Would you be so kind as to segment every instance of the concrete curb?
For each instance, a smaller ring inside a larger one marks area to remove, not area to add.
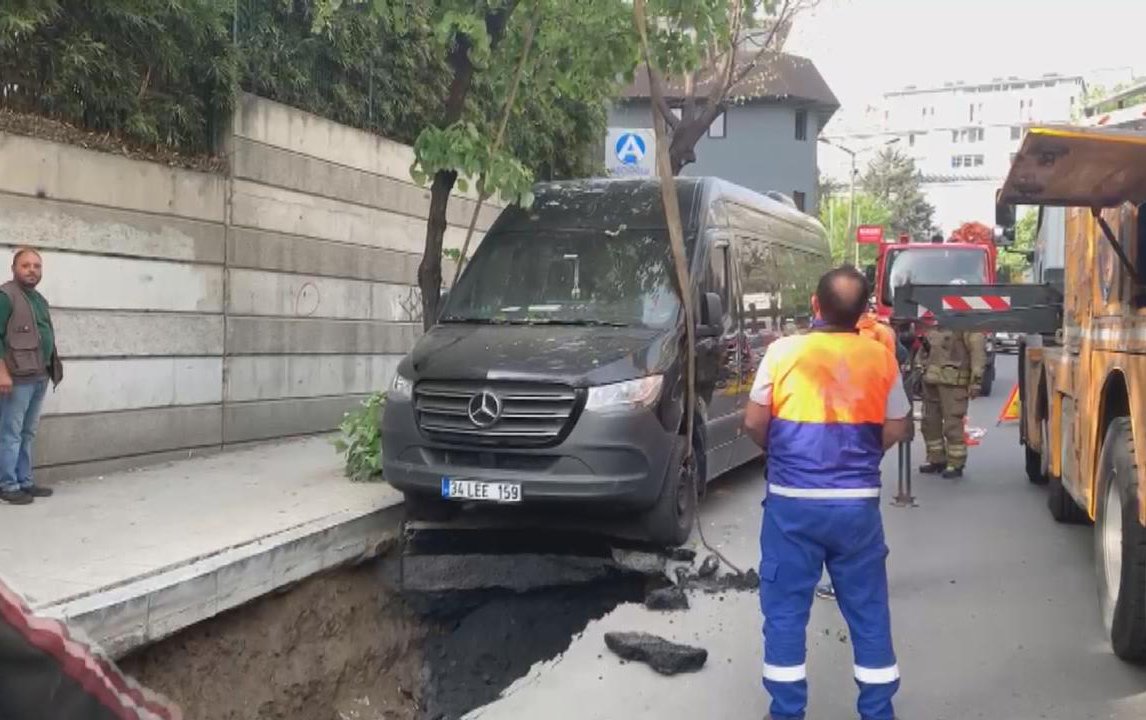
[[[401,500],[392,498],[369,508],[338,512],[207,555],[99,590],[34,607],[36,613],[63,620],[79,629],[111,656],[118,658],[197,623],[323,571],[340,566],[360,563],[380,555],[399,539],[402,515]]]

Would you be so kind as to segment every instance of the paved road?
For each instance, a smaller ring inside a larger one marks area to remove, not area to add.
[[[905,720],[1028,720],[1139,719],[1146,716],[1146,673],[1116,660],[1104,639],[1095,597],[1090,528],[1057,526],[1046,511],[1043,491],[1026,483],[1014,426],[997,428],[993,421],[1015,377],[1014,358],[1002,358],[995,396],[973,402],[971,422],[989,429],[981,447],[973,449],[967,477],[959,482],[917,477],[918,509],[886,508],[893,618],[903,682],[897,709]],[[490,720],[544,717],[548,720],[618,720],[622,718],[761,718],[768,702],[759,684],[761,653],[759,608],[753,593],[722,596],[693,595],[690,612],[660,616],[628,604],[588,627],[563,656],[539,665],[507,690],[499,701],[468,716]],[[809,628],[810,718],[818,720],[853,718],[854,688],[844,624],[834,603],[817,600]],[[758,562],[760,468],[750,466],[715,485],[703,509],[706,534],[735,560],[747,566]],[[605,631],[641,629],[709,649],[709,664],[698,674],[664,679],[641,665],[620,665],[603,647]],[[885,461],[885,488],[895,487],[895,453]]]

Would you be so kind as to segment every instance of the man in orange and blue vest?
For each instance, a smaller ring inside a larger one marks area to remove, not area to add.
[[[820,279],[813,305],[817,320],[810,333],[778,339],[768,349],[755,378],[745,419],[746,430],[767,452],[767,486],[761,541],[761,605],[764,616],[764,685],[772,698],[772,720],[804,720],[807,702],[806,633],[814,589],[826,565],[853,641],[855,679],[859,687],[858,709],[862,720],[894,720],[892,699],[899,686],[899,673],[892,642],[886,568],[886,547],[880,513],[881,461],[886,450],[910,436],[910,407],[895,358],[873,339],[860,335],[856,327],[870,295],[866,278],[852,267],[834,269]]]

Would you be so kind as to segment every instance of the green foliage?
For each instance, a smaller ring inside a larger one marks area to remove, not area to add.
[[[114,132],[141,144],[186,149],[196,152],[208,152],[231,112],[239,67],[231,41],[230,3],[223,0],[52,0],[21,0],[0,6],[0,76],[4,77],[5,91],[0,103],[13,110],[46,114],[93,130]]]
[[[856,234],[849,226],[849,197],[846,191],[833,195],[822,198],[820,205],[820,221],[827,230],[834,264],[855,263]],[[881,200],[867,193],[857,192],[855,199],[856,225],[879,225],[885,227],[885,233],[891,232],[888,228],[891,223],[892,213],[890,208]],[[878,248],[874,245],[860,245],[860,267],[869,264],[874,264],[878,258]]]
[[[1008,274],[1012,282],[1019,282],[1024,273],[1032,266],[1027,254],[1034,250],[1037,221],[1037,210],[1029,209],[1018,220],[1015,227],[1015,244],[1008,250],[1001,250],[998,256],[997,267],[1001,274]]]
[[[353,411],[346,413],[340,427],[340,435],[335,441],[336,450],[344,456],[346,476],[355,481],[366,481],[380,478],[382,455],[381,447],[380,426],[382,408],[385,403],[385,393],[377,392],[361,403],[360,407]]]
[[[887,207],[891,215],[889,222],[891,232],[897,235],[906,233],[916,240],[925,240],[932,229],[934,207],[926,200],[921,188],[922,180],[913,160],[894,148],[884,148],[871,164],[862,181],[863,190]]]
[[[293,0],[240,0],[238,30],[243,88],[255,94],[312,112],[343,124],[373,131],[400,142],[413,143],[428,118],[436,114],[448,80],[448,70],[437,48],[426,3],[411,3],[408,7],[388,2],[297,2]]]

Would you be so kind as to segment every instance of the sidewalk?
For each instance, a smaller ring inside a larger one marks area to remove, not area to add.
[[[0,575],[43,614],[69,619],[114,654],[121,654],[323,569],[376,553],[397,532],[400,494],[384,483],[352,483],[342,476],[340,460],[328,438],[310,438],[264,445],[140,470],[58,484],[55,496],[27,506],[0,506]]]

